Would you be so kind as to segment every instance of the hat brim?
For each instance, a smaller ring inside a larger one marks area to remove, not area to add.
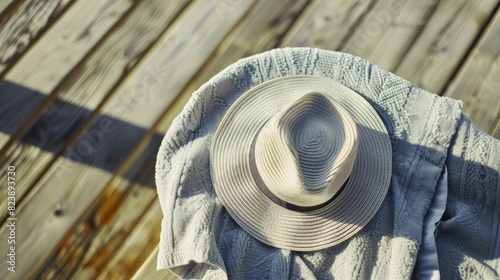
[[[243,94],[234,102],[225,114],[211,138],[210,157],[210,164],[212,180],[216,193],[233,219],[245,230],[260,241],[274,247],[298,251],[312,251],[324,249],[340,243],[350,238],[365,226],[375,214],[383,202],[389,186],[392,169],[392,152],[390,140],[383,121],[370,104],[360,95],[332,79],[312,76],[289,76],[268,81],[254,87]],[[253,141],[263,124],[281,109],[292,103],[302,96],[311,92],[319,92],[332,98],[350,113],[357,125],[359,136],[357,158],[350,176],[341,193],[327,205],[315,210],[301,212],[288,209],[277,204],[262,193],[253,178],[250,165],[250,152]]]

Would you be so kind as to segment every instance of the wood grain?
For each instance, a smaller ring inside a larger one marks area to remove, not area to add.
[[[9,140],[15,140],[13,136],[33,115],[46,100],[49,94],[54,91],[67,75],[96,44],[132,6],[130,0],[90,0],[78,2],[67,11],[48,33],[37,42],[37,47],[30,50],[13,68],[8,74],[5,81],[0,82],[0,114],[4,116],[0,121],[0,127],[10,133],[0,134],[0,147],[8,148],[4,146]],[[32,165],[30,169],[20,169],[19,186],[17,193],[19,202],[29,189],[30,182],[34,182],[47,160],[42,160],[37,167],[37,155],[41,153],[44,158],[50,159],[53,155],[42,150],[55,151],[61,147],[49,144],[42,131],[32,131],[29,137],[39,147],[31,147],[18,140],[16,146],[7,153],[7,149],[1,149],[7,154],[1,155],[5,159],[0,163],[16,165],[20,167]],[[40,121],[48,122],[55,113],[56,104],[45,113]],[[5,219],[5,213],[1,212],[0,220]],[[6,202],[1,200],[0,207],[4,207]],[[5,174],[0,174],[0,178],[4,179]],[[60,140],[58,136],[53,143]]]
[[[496,125],[492,132],[491,132],[493,137],[498,138],[496,139],[500,139],[500,115],[498,115],[497,118]]]
[[[67,234],[50,263],[45,264],[40,279],[96,279],[97,275],[106,266],[129,236],[141,222],[150,207],[157,199],[157,194],[154,185],[154,165],[146,160],[156,155],[162,137],[154,137],[152,141],[148,143],[148,147],[153,147],[147,157],[137,159],[134,163],[143,167],[140,171],[133,175],[135,183],[119,177],[109,185],[106,192],[97,199],[96,203],[89,205],[90,213],[80,220],[78,226]],[[115,271],[114,276],[121,274],[131,273],[130,270]],[[131,264],[137,266],[136,262]],[[138,167],[133,169],[137,171]]]
[[[408,0],[404,1],[383,0],[378,2],[364,17],[362,22],[356,29],[352,35],[342,47],[342,51],[364,58],[384,69],[392,72],[398,65],[434,10],[435,6],[439,1],[435,0],[415,1]]]
[[[253,1],[234,1],[230,2],[208,1],[198,1],[182,20],[172,28],[172,32],[165,37],[150,57],[149,61],[127,82],[126,89],[141,89],[137,94],[143,99],[141,106],[134,106],[133,110],[129,111],[126,118],[130,123],[140,126],[151,127],[165,110],[173,98],[186,84],[231,28],[246,13]],[[129,279],[148,255],[147,254],[158,241],[159,235],[159,230],[152,231],[148,230],[139,233],[149,232],[153,235],[149,239],[137,238],[133,235],[124,243],[125,249],[116,248],[112,251],[120,251],[112,258],[100,263],[108,265],[99,273],[99,279]],[[136,205],[134,211],[140,211],[150,205],[158,203],[154,182],[154,164],[160,144],[167,127],[163,127],[162,132],[148,135],[145,141],[149,141],[138,157],[131,160],[134,164],[128,169],[126,173],[136,173],[146,177],[150,188],[138,187],[134,184],[134,192],[137,196],[154,193],[154,203]],[[155,210],[153,218],[155,227],[160,225],[161,213]],[[110,106],[107,112],[111,115],[120,114],[119,106]],[[115,227],[121,228],[120,219],[109,221]],[[133,257],[130,253],[130,246],[138,247],[134,251],[141,254]],[[80,269],[76,274],[79,278],[87,273],[88,269]],[[106,193],[112,189],[112,185],[106,187]],[[116,151],[123,154],[123,148]],[[103,242],[97,239],[93,242]],[[119,205],[120,209],[125,205]],[[107,205],[103,203],[100,207]]]
[[[409,80],[417,86],[434,93],[441,94],[448,83],[452,75],[457,69],[480,32],[484,27],[488,18],[497,5],[499,0],[470,1],[464,0],[446,0],[440,2],[420,35],[412,45],[410,50],[394,73]]]
[[[156,271],[157,247],[162,215],[154,186],[154,163],[162,137],[193,91],[227,66],[241,58],[279,46],[304,46],[351,52],[398,74],[407,73],[413,83],[435,92],[464,101],[464,111],[486,131],[500,139],[499,56],[500,30],[498,0],[473,1],[457,0],[392,1],[388,0],[347,1],[307,0],[187,0],[183,2],[156,0],[19,0],[0,0],[0,149],[0,169],[11,163],[17,167],[18,199],[17,249],[18,265],[16,274],[7,273],[6,262],[0,263],[0,279],[100,279],[179,279],[166,270]],[[5,222],[0,229],[1,240],[7,234]],[[0,254],[6,255],[5,246],[0,246]],[[6,180],[5,173],[0,172],[0,180]],[[0,199],[0,208],[5,208],[5,201]]]
[[[474,48],[464,64],[443,95],[464,101],[463,112],[469,117],[484,131],[494,135],[500,112],[500,41],[500,10],[496,14],[478,43]]]
[[[10,16],[11,11],[14,11],[25,0],[4,0],[0,2],[0,26],[2,26],[4,22],[6,22]]]
[[[368,11],[375,1],[375,0],[368,1],[360,0],[355,1],[349,0],[334,1],[328,0],[321,0],[311,3],[294,23],[290,31],[289,30],[281,43],[281,47],[314,47],[329,50],[338,50],[344,42],[351,34],[352,30]]]
[[[227,37],[215,51],[203,68],[174,101],[163,118],[164,122],[171,123],[174,117],[178,115],[194,91],[213,76],[229,65],[241,58],[262,52],[277,47],[283,37],[290,28],[292,24],[297,17],[304,9],[309,2],[308,0],[293,1],[289,0],[284,1],[278,0],[269,0],[267,1],[260,1],[252,8],[247,17],[243,19]]]
[[[157,258],[158,253],[159,249],[157,245],[147,259],[142,265],[136,273],[132,279],[135,280],[176,280],[181,279],[168,270],[156,270]]]
[[[222,47],[227,53],[221,53],[222,49],[217,51],[219,61],[224,64],[235,62],[237,59],[262,52],[277,47],[292,24],[299,15],[309,3],[309,0],[289,1],[273,1],[260,1],[248,18],[228,37]]]
[[[106,267],[96,279],[100,279],[104,280],[109,279],[131,279],[159,242],[159,234],[161,227],[162,212],[157,198],[151,205],[151,207],[145,215],[141,219],[139,224],[135,227],[133,232],[128,237],[121,248],[116,251]]]
[[[37,47],[31,49],[18,61],[0,84],[0,115],[4,116],[0,121],[0,127],[8,133],[0,135],[0,147],[3,147],[20,128],[47,99],[47,97],[68,74],[130,8],[133,4],[128,0],[89,0],[87,1],[80,1],[71,6],[68,10],[51,29],[38,40]]]
[[[12,16],[3,24],[0,30],[0,78],[4,76],[5,72],[41,35],[46,30],[52,25],[59,15],[61,15],[65,8],[72,4],[76,0],[49,0],[45,1],[26,1],[20,6],[16,10]]]
[[[218,1],[196,1],[166,32],[142,60],[125,82],[100,110],[104,110],[103,118],[112,118],[120,121],[110,124],[113,128],[107,131],[101,130],[102,142],[91,147],[83,162],[87,165],[76,164],[71,158],[71,154],[78,155],[80,148],[93,134],[94,129],[98,129],[101,118],[97,117],[96,121],[69,151],[65,158],[59,158],[45,174],[43,179],[34,187],[35,191],[29,202],[21,204],[20,216],[36,209],[38,218],[26,221],[26,228],[45,221],[49,223],[55,212],[64,213],[57,216],[58,220],[66,220],[55,228],[47,227],[42,234],[51,233],[53,241],[44,243],[40,246],[25,247],[25,255],[42,255],[50,248],[56,246],[64,234],[80,217],[101,193],[116,171],[139,142],[145,131],[140,125],[151,127],[159,116],[163,113],[176,92],[181,90],[216,47],[232,26],[244,13],[251,2],[245,1],[232,1],[229,6]],[[147,112],[147,116],[142,117],[140,121],[134,120],[134,116],[140,116],[139,112]],[[62,207],[56,210],[46,207],[54,204]],[[97,169],[92,166],[105,166],[107,170]],[[89,242],[101,242],[97,239]],[[189,60],[191,63],[182,63]]]
[[[129,271],[130,261],[130,252],[132,252],[129,245],[126,245],[122,251],[124,253],[118,253],[115,257],[107,266],[99,276],[101,278],[117,277],[119,279],[128,279],[128,277],[120,278],[124,276],[117,276],[117,273],[121,273],[124,271]],[[145,156],[146,160],[145,162],[155,162],[158,149],[158,145],[148,144],[141,156],[145,154],[150,154]],[[166,131],[171,121],[165,121],[165,117],[155,126],[160,131],[162,131],[161,136]],[[152,249],[151,243],[144,243],[141,245],[134,245],[135,251],[148,252]],[[262,10],[257,7],[266,7],[265,5],[263,6],[258,6],[252,10],[240,26],[240,28],[245,25],[246,20],[253,17],[253,15],[262,11]],[[158,275],[177,278],[168,272],[164,271]],[[135,244],[141,240],[137,240],[131,239],[131,244]],[[233,32],[233,34],[240,34],[237,27]],[[137,192],[143,192],[148,190],[142,189],[138,189]],[[152,243],[153,247],[157,245],[158,240],[154,239],[156,243]],[[144,166],[143,168],[138,169],[139,173],[143,173]],[[155,231],[156,238],[159,236],[159,231]],[[275,40],[270,35],[268,40]],[[253,47],[252,45],[248,45],[249,49]],[[161,214],[160,211],[158,217],[161,218]],[[256,40],[252,42],[258,43],[259,41]],[[145,244],[150,247],[144,248]],[[262,24],[260,20],[254,23],[258,22]],[[226,51],[224,54],[229,55]],[[154,203],[158,203],[156,199]],[[136,265],[133,269],[137,269]],[[276,15],[280,14],[277,11]],[[170,110],[166,111],[170,113]],[[221,48],[218,49],[220,52]],[[155,259],[156,261],[156,254]]]
[[[114,133],[105,135],[109,144],[104,146],[111,151],[107,157],[114,165],[123,163],[123,156],[127,156],[139,141],[145,131],[126,131],[128,126],[151,127],[165,110],[171,100],[185,85],[211,53],[230,29],[246,11],[252,3],[251,1],[234,1],[229,5],[221,6],[219,1],[198,1],[189,8],[179,21],[173,24],[118,91],[115,98],[104,112],[107,116],[113,116],[127,121],[127,127],[117,127]],[[157,197],[154,185],[154,163],[162,137],[156,137],[147,146],[147,150],[127,172],[145,176],[150,188],[143,187],[146,182],[135,183],[125,188],[116,189],[113,185],[107,187],[104,197],[92,210],[95,214],[91,217],[93,227],[86,232],[76,231],[65,238],[80,240],[85,235],[86,242],[81,242],[69,250],[63,247],[54,262],[45,268],[47,278],[72,276],[81,279],[94,279],[120,247],[130,232],[127,228],[136,221],[132,218],[146,210]],[[60,167],[55,168],[53,176],[81,177],[82,181],[98,175],[101,182],[87,192],[100,192],[112,178],[112,174],[96,174],[93,169],[82,166],[80,170],[69,171],[64,169],[69,165],[62,160]],[[131,274],[138,267],[137,259],[131,262],[121,258],[122,268],[126,264],[131,267],[112,272],[114,280],[119,272]],[[131,100],[124,112],[123,100]],[[65,264],[65,260],[73,258],[77,260],[71,264]],[[134,212],[130,215],[113,214],[117,211],[124,214]],[[100,152],[96,150],[96,157],[102,156]],[[88,223],[86,218],[81,223]],[[181,63],[189,60],[192,63]],[[123,137],[124,130],[128,135]],[[127,142],[122,139],[133,139]],[[133,209],[127,206],[133,204]],[[156,219],[161,220],[161,214]],[[143,197],[140,201],[136,197]]]

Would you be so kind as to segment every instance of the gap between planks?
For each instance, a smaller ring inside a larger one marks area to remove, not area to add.
[[[32,268],[38,266],[33,263],[37,263],[44,259],[42,255],[48,252],[38,252],[39,255],[36,257],[30,254],[19,253],[19,256],[27,259],[26,262],[19,261],[20,265],[19,270],[16,274],[17,276],[21,275],[21,277],[30,271],[30,266],[32,270]],[[142,33],[138,33],[142,36],[144,34],[150,37],[153,36],[155,40],[158,38],[155,34],[160,34],[159,32],[165,29],[158,30],[163,25],[159,25],[155,20],[151,18],[151,13],[147,13],[148,9],[139,10],[137,9],[136,11],[139,19],[144,19],[154,27],[150,27],[157,32]],[[55,219],[51,218],[52,213],[50,209],[53,207],[66,207],[67,205],[59,205],[42,204],[40,209],[46,209],[50,213],[45,216],[47,220],[47,224],[52,224],[50,225],[56,227],[60,224],[64,224],[67,219],[66,217],[59,219]],[[168,10],[161,13],[157,6],[149,7],[154,9],[153,14],[157,13],[158,18],[157,16],[156,20],[160,19],[160,20],[164,25],[168,25],[170,23],[169,19],[171,18],[164,16],[167,14],[176,12],[176,9],[173,9],[171,5],[165,4],[161,7]],[[27,228],[40,230],[39,225],[33,224],[33,225],[25,227],[25,231],[19,234],[21,235],[28,235],[33,233]],[[36,215],[34,216],[41,214],[36,212],[23,214],[22,208],[21,210],[19,214],[20,216],[27,215],[25,219],[22,219],[27,222],[32,218],[29,214]],[[49,243],[58,242],[46,234],[51,235],[47,229],[47,232],[43,232],[45,235],[45,240]],[[122,26],[127,29],[127,25],[133,24],[134,28],[141,28],[141,25],[137,26],[137,22],[133,22],[131,23],[126,23]],[[149,46],[149,42],[151,39],[143,41],[138,43],[144,47]],[[29,245],[26,245],[23,250],[22,250],[23,242],[18,249],[19,251],[28,250],[35,249],[33,248],[29,248]],[[56,195],[62,196],[66,195],[63,189],[60,193],[56,193]],[[25,240],[26,244],[34,241],[31,237]],[[115,34],[118,40],[123,40],[122,36],[119,34]],[[126,61],[121,65],[128,67],[130,66],[128,61]],[[75,215],[77,216],[79,214],[73,212],[69,212],[67,216]],[[88,75],[97,70],[95,69],[89,69]],[[85,182],[75,182],[74,188],[75,187]],[[149,15],[145,18],[140,12],[145,12]],[[115,76],[121,77],[122,71],[119,71]],[[77,93],[82,89],[76,86],[75,90]],[[149,5],[150,2],[141,2],[142,5]],[[1,274],[5,273],[6,269],[3,269],[0,273]],[[36,244],[45,245],[44,241]],[[36,238],[38,239],[43,239],[43,235]],[[176,4],[178,9],[182,3],[180,4]],[[12,275],[5,275],[5,277],[12,277]],[[123,32],[130,32],[130,29],[128,29]],[[115,44],[110,44],[113,49]],[[143,52],[144,48],[138,52],[141,53]],[[1,228],[4,232],[5,227]],[[51,194],[49,197],[53,196],[55,194]],[[139,31],[144,32],[144,30],[142,29]],[[50,191],[49,189],[44,191]],[[51,223],[55,221],[55,224]],[[21,203],[20,207],[23,205]],[[51,188],[54,186],[50,186]],[[21,218],[20,221],[21,224]]]
[[[498,125],[500,114],[500,82],[497,78],[500,77],[500,44],[500,9],[497,9],[495,14],[492,18],[465,61],[460,68],[443,95],[449,97],[464,101],[463,112],[484,131],[494,136],[498,139],[499,138],[495,130]]]
[[[378,2],[373,6],[372,10],[363,17],[363,21],[359,24],[353,34],[341,48],[342,51],[364,58],[379,67],[388,71],[394,71],[397,66],[405,56],[412,43],[416,40],[430,15],[432,15],[438,2],[437,0],[414,1],[409,0],[396,2],[389,0],[383,0]]]
[[[158,129],[161,131],[165,131],[168,127],[170,122],[164,120],[169,118],[170,117],[174,117],[170,114],[166,113],[166,118],[164,117],[160,118],[156,124],[153,127],[154,130],[157,130],[157,127],[161,127]],[[156,157],[157,149],[158,148],[155,148],[150,159],[152,161],[154,161]],[[148,141],[150,137],[151,133],[147,133],[149,134],[144,137],[142,142]],[[290,22],[288,20],[283,19],[278,21],[283,22],[285,22],[285,26],[287,25],[286,22]],[[294,11],[300,10],[300,5],[296,6],[295,7]],[[260,21],[252,21],[254,25],[256,23],[258,24],[263,22]],[[278,10],[275,16],[281,16],[281,12],[280,14]],[[237,34],[242,33],[237,30],[232,32]],[[269,40],[273,40],[272,37],[266,36],[265,37]],[[137,151],[138,151],[142,150],[139,145],[136,150]],[[266,33],[264,28],[262,28],[261,33]],[[264,5],[260,8],[265,7],[267,11],[267,7],[268,6]],[[147,148],[151,149],[150,148],[149,144],[148,146],[143,148]],[[137,191],[147,191],[143,189],[139,190]],[[159,232],[153,233],[157,235],[158,235]],[[155,204],[159,202],[155,200]],[[172,112],[169,110],[165,111],[168,112]],[[290,16],[285,17],[289,19]],[[159,213],[160,215],[159,217],[161,218],[161,213]],[[287,7],[286,4],[283,8]],[[271,17],[270,21],[273,20]],[[134,158],[134,156],[131,157]],[[285,9],[288,10],[290,9]],[[262,25],[265,26],[267,25]]]
[[[28,52],[26,56],[21,60],[7,77],[8,81],[0,82],[0,88],[5,88],[6,83],[18,83],[21,87],[8,88],[2,92],[10,99],[0,106],[1,110],[6,118],[2,119],[2,127],[10,126],[12,131],[18,130],[11,135],[4,135],[0,137],[0,144],[8,142],[0,152],[0,157],[4,158],[0,165],[8,164],[16,166],[20,163],[27,164],[25,159],[21,155],[20,150],[8,149],[14,144],[19,145],[21,136],[27,131],[38,116],[42,116],[46,109],[57,96],[61,82],[65,78],[74,77],[81,69],[74,65],[84,65],[89,54],[103,41],[101,37],[114,30],[120,20],[125,18],[132,5],[126,0],[116,0],[108,3],[98,0],[77,2],[46,35],[38,42],[37,47]],[[20,187],[17,191],[19,204],[22,200],[25,194],[29,189],[29,184],[24,182],[37,182],[44,170],[25,170],[20,179]],[[86,18],[82,20],[78,17],[83,13]],[[28,116],[27,124],[21,124],[27,118],[23,116]],[[87,38],[82,38],[81,34],[87,34]],[[44,143],[43,136],[38,142]],[[99,22],[99,26],[94,26],[94,22]],[[59,67],[52,67],[55,63]],[[4,174],[0,174],[0,178],[3,178]],[[37,90],[32,92],[30,88]],[[61,39],[66,36],[66,40]],[[16,128],[17,124],[21,128]],[[0,206],[4,206],[2,201]],[[5,216],[1,216],[2,221]]]
[[[122,16],[102,33],[97,34],[97,40],[92,40],[82,49],[69,54],[65,53],[66,49],[71,49],[71,45],[79,38],[69,38],[67,43],[52,46],[53,42],[65,42],[63,38],[66,25],[70,25],[72,20],[77,18],[78,13],[85,10],[85,6],[80,8],[80,1],[61,22],[62,26],[57,25],[39,42],[40,48],[34,48],[17,64],[2,83],[8,82],[17,84],[29,91],[40,94],[43,98],[34,98],[30,95],[18,101],[12,101],[8,106],[19,108],[16,118],[9,118],[10,123],[1,125],[10,127],[11,135],[0,136],[0,157],[4,157],[12,147],[54,103],[58,97],[80,73],[92,57],[93,53],[105,43],[108,36],[118,30],[123,23],[134,9],[133,5],[124,12]],[[74,60],[66,66],[61,60],[58,68],[54,68],[52,64],[54,57],[45,58],[46,52],[45,48],[53,50],[62,57],[55,56],[55,59],[63,59],[63,61]],[[84,29],[77,29],[86,26],[78,25],[73,32],[85,33]],[[124,11],[116,11],[118,16]],[[92,27],[93,22],[90,22],[88,28]],[[41,74],[36,71],[40,67]],[[33,68],[34,63],[38,68]],[[8,92],[12,95],[16,92]]]
[[[4,0],[4,1],[0,3],[0,26],[3,26],[5,22],[9,20],[9,19],[12,15],[25,0]]]
[[[284,40],[280,43],[280,47],[311,47],[329,50],[338,50],[350,36],[352,36],[356,27],[360,24],[364,16],[369,12],[376,2],[376,0],[366,1],[360,0],[356,1],[346,0],[340,1],[321,0],[313,2],[309,5],[293,24],[289,32],[286,33]]]
[[[171,274],[165,271],[156,271],[156,264],[157,248],[153,251],[148,259],[138,272],[136,275],[135,279],[141,279],[148,276],[151,276],[151,279],[160,279],[160,277],[164,277]],[[187,100],[191,91],[189,90],[185,92],[186,94],[183,99],[176,99],[177,102],[172,104],[172,110],[167,112],[165,116],[164,121],[170,123],[174,117],[175,117],[182,106]],[[284,44],[286,45],[291,39],[287,38]],[[416,38],[419,36],[417,35],[414,37]],[[223,53],[223,51],[220,52]]]
[[[435,10],[436,6],[436,2],[431,2],[427,9],[422,11],[421,15],[418,20],[414,23],[416,27],[413,38],[409,38],[405,45],[401,47],[403,54],[407,51],[409,47],[420,35],[425,22],[432,14]],[[178,114],[183,105],[186,103],[189,98],[193,88],[197,88],[201,82],[196,82],[191,86],[172,103],[171,110],[165,114],[164,121],[170,123],[174,117]],[[150,256],[148,260],[138,273],[139,280],[144,275],[157,275],[162,276],[161,272],[155,272],[151,271],[156,267],[151,263],[155,263],[157,251],[154,251]],[[298,37],[293,39],[293,35],[287,35],[283,42],[283,46],[293,46],[294,44],[300,46],[305,38]],[[214,67],[220,57],[216,56],[212,61],[208,63],[204,68],[210,68],[211,65],[214,68],[220,69],[223,67]],[[224,50],[217,51],[216,53],[233,55],[234,52],[230,52],[231,47],[227,46]],[[352,21],[350,26],[345,29],[350,30],[354,26],[362,26],[356,22],[358,21]],[[203,76],[206,77],[213,75],[214,73],[207,74],[201,73],[197,77]],[[300,34],[297,30],[300,30],[301,26],[297,25],[294,30],[295,33]],[[392,67],[393,68],[397,67],[399,62],[396,60]],[[364,14],[362,10],[357,11],[360,15]],[[334,44],[342,45],[342,42],[339,42]],[[322,44],[328,45],[324,40]],[[305,11],[311,11],[312,7]],[[207,79],[199,78],[202,81]],[[225,65],[225,62],[220,64]],[[366,51],[370,51],[368,48]]]
[[[159,46],[158,52],[163,52],[163,56],[166,52],[168,54],[169,52],[165,50],[165,47],[167,47],[172,44],[170,43],[172,38],[182,38],[181,34],[173,34],[168,36],[164,39],[162,40],[166,43],[162,46]],[[216,19],[218,17],[217,12],[217,10],[214,14],[213,11],[209,11],[211,10],[206,8],[208,7],[202,8],[208,4],[206,3],[210,4],[210,2],[204,2],[200,5],[199,11],[203,10],[203,11],[207,10],[207,14],[212,14],[212,19]],[[168,60],[174,60],[172,59],[168,59],[167,58],[166,63],[161,63],[166,60],[161,58],[162,55],[157,55],[150,60],[154,62],[155,63],[163,65],[167,64],[168,66]],[[205,34],[206,38],[210,37],[213,40],[217,38],[217,36],[210,36],[211,33],[206,30],[198,30],[198,32]],[[138,145],[134,150],[135,150],[130,157],[134,158],[133,154],[137,154],[137,151],[144,147],[144,141],[141,141]],[[150,159],[144,164],[150,164],[155,161],[156,155],[156,148],[154,152],[154,155],[147,157]],[[240,13],[244,11],[247,6],[247,4],[243,5],[240,4],[243,2],[237,3],[239,2],[235,2],[232,4],[237,4],[241,6],[240,9]],[[106,187],[105,192],[109,193],[110,192],[115,192],[115,190],[110,190],[109,186],[111,186],[115,184],[111,183]],[[182,22],[178,24],[184,28],[188,28],[189,22]],[[143,138],[143,140],[149,138],[148,135],[151,135],[152,131],[151,129],[150,129]],[[205,24],[199,24],[199,25],[207,27],[211,26],[210,21],[209,22],[205,22]],[[188,45],[198,46],[202,46],[202,44],[194,42],[192,42]],[[170,74],[161,76],[170,77],[170,80],[176,80],[175,74],[173,78]],[[124,163],[117,173],[122,173],[119,171],[125,168],[126,168],[127,164],[128,163]],[[185,16],[187,19],[192,18],[190,19],[197,18],[193,15],[189,15],[189,14]],[[218,12],[224,11],[221,7],[217,7],[213,5],[212,4],[213,8],[220,10]],[[180,61],[185,60],[182,55],[178,54],[176,55],[181,56],[176,59],[182,60]],[[234,14],[233,12],[232,16],[234,19],[238,19],[237,18],[238,13]],[[220,27],[213,27],[212,30],[219,30],[218,32],[220,33]],[[80,277],[82,277],[82,275],[78,274],[78,270],[77,272],[74,272]],[[207,48],[207,44],[205,43],[203,48]],[[204,16],[200,16],[201,20],[202,19],[206,18]],[[187,34],[191,34],[191,32],[182,32]],[[225,16],[224,17],[227,21],[228,17]],[[159,147],[159,142],[157,146],[156,144],[155,147]],[[200,53],[198,50],[198,52],[194,51],[194,53]],[[129,88],[134,88],[133,86],[129,86]],[[227,22],[225,22],[224,25],[227,25]],[[156,92],[161,90],[154,90]],[[143,190],[146,191],[150,191],[149,189],[147,190]],[[232,9],[228,9],[228,13],[230,10]],[[195,36],[191,38],[196,38],[196,36]],[[201,62],[204,59],[200,59]],[[115,180],[118,177],[114,177]],[[156,197],[156,191],[155,193],[155,199]],[[143,68],[148,68],[146,67],[140,67]],[[142,71],[145,72],[150,72],[148,71]],[[145,80],[143,79],[137,79],[140,80]],[[177,70],[181,70],[179,69],[177,68]],[[168,84],[172,85],[172,83]],[[146,126],[149,124],[145,124]],[[108,207],[110,206],[106,206],[106,208]],[[203,39],[203,36],[202,38],[199,39]],[[224,29],[223,27],[222,30]],[[187,54],[189,53],[184,53]],[[157,98],[152,98],[155,99]]]
[[[286,1],[271,0],[273,1],[259,2],[237,26],[215,52],[191,82],[182,91],[172,103],[159,120],[158,126],[165,128],[160,130],[165,131],[191,96],[194,90],[207,81],[213,76],[228,65],[235,62],[240,58],[276,47],[279,41],[275,40],[276,37],[282,37],[289,29],[294,20],[304,9],[309,2],[303,1],[294,3],[290,0]],[[133,277],[140,280],[143,275],[147,275],[161,277],[170,277],[173,279],[179,279],[168,271],[156,271],[156,265],[151,263],[156,263],[157,252],[153,251],[148,258],[149,265],[141,267],[141,271]],[[244,42],[249,31],[255,39],[247,42],[254,42],[241,47],[240,42]],[[274,24],[282,27],[278,29],[271,28]],[[274,36],[270,35],[269,32],[279,32]],[[264,17],[265,12],[269,13]]]

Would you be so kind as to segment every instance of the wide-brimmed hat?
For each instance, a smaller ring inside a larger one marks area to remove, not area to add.
[[[387,192],[391,176],[392,160],[390,140],[383,122],[372,106],[360,95],[332,79],[313,76],[288,76],[267,81],[252,88],[239,97],[225,113],[210,140],[210,168],[213,184],[217,195],[233,219],[251,235],[264,243],[279,248],[301,251],[313,251],[331,247],[351,237],[364,227],[378,210]]]

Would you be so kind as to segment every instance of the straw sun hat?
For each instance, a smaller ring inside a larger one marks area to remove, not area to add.
[[[289,76],[268,81],[252,88],[237,99],[224,115],[211,139],[210,150],[210,164],[212,180],[217,195],[236,222],[251,235],[264,243],[279,248],[301,251],[313,251],[331,247],[351,237],[364,227],[378,210],[387,192],[391,175],[391,145],[384,123],[376,112],[365,99],[355,92],[331,79],[312,76]]]

